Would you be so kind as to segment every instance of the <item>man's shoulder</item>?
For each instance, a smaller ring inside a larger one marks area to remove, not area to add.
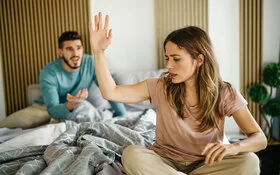
[[[44,67],[40,72],[40,74],[51,74],[57,72],[57,71],[59,68],[61,63],[61,59],[59,58],[57,58],[57,59],[51,62]]]
[[[88,54],[83,54],[83,57],[86,58],[91,58],[92,60],[93,56]]]
[[[91,55],[87,54],[83,54],[83,60],[90,61],[92,61],[94,57]]]
[[[82,70],[84,68],[88,69],[90,67],[94,69],[94,65],[93,67],[94,63],[93,64],[94,60],[93,62],[93,56],[92,55],[84,54],[83,53],[83,58],[81,66]]]

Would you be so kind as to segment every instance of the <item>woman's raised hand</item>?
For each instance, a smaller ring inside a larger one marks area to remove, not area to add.
[[[98,15],[95,15],[94,20],[94,30],[92,22],[89,23],[90,41],[91,45],[91,49],[94,54],[102,52],[110,45],[112,37],[112,29],[109,30],[109,33],[108,31],[109,21],[109,17],[107,14],[105,17],[105,23],[103,27],[102,14],[103,13],[99,12]]]

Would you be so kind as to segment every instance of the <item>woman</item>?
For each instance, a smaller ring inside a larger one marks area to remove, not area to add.
[[[149,99],[156,108],[157,119],[156,128],[156,142],[148,149],[133,145],[128,147],[123,151],[122,162],[126,172],[131,175],[142,174],[162,175],[167,174],[213,174],[217,175],[232,174],[260,174],[258,157],[253,153],[265,148],[267,144],[266,138],[261,129],[255,121],[247,107],[247,103],[243,97],[228,83],[222,81],[219,71],[218,64],[214,54],[211,42],[207,34],[202,29],[192,26],[176,30],[168,35],[164,43],[165,56],[167,72],[159,78],[149,79],[133,85],[125,85],[117,86],[111,76],[107,66],[104,52],[110,43],[112,38],[112,29],[108,31],[109,17],[105,16],[105,23],[103,28],[102,14],[100,12],[95,18],[94,30],[90,23],[90,38],[92,51],[94,55],[97,77],[103,97],[109,100],[127,103],[135,103]],[[233,116],[240,129],[249,137],[245,139],[231,144],[223,144],[224,122],[225,116]]]

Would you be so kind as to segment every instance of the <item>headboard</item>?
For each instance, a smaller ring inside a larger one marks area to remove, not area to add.
[[[28,97],[28,105],[30,105],[34,103],[34,100],[38,99],[40,96],[41,95],[40,88],[39,84],[32,84],[28,86],[28,95],[27,93]]]

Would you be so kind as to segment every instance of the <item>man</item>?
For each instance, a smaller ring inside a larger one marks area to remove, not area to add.
[[[84,103],[88,96],[88,90],[91,86],[93,82],[97,83],[94,66],[93,57],[84,53],[81,37],[76,31],[67,31],[60,36],[58,42],[59,46],[58,51],[59,58],[50,63],[41,70],[39,77],[39,81],[41,92],[41,97],[35,101],[35,104],[25,109],[18,111],[0,122],[0,127],[7,127],[12,128],[16,127],[27,128],[37,126],[50,120],[50,117],[54,119],[61,120],[67,119],[69,116],[75,109],[78,105]],[[110,101],[115,116],[122,116],[125,112],[125,108],[123,104]]]
[[[93,57],[89,55],[83,53],[83,48],[81,38],[77,32],[69,31],[62,34],[59,39],[59,44],[58,53],[60,57],[45,67],[40,73],[39,80],[42,93],[43,101],[47,108],[48,112],[52,118],[57,119],[66,119],[67,117],[76,106],[84,101],[88,96],[88,90],[94,80],[97,84],[93,60]],[[115,115],[123,115],[125,111],[123,104],[118,104],[114,102],[110,102],[115,112]],[[36,102],[40,102],[39,100]]]

